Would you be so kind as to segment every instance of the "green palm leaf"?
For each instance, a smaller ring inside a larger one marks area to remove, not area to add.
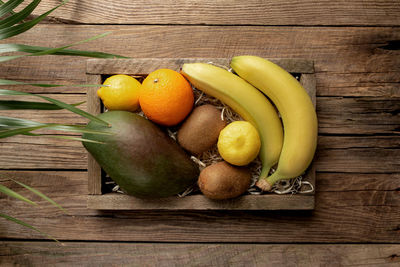
[[[0,85],[29,85],[39,87],[61,87],[65,85],[48,84],[45,84],[29,83],[4,79],[0,79]],[[82,85],[76,85],[78,87]],[[100,85],[95,85],[98,86]]]
[[[0,213],[0,217],[2,217],[8,220],[21,225],[23,226],[31,229],[59,243],[59,241],[50,235],[47,234],[42,232],[36,228],[24,222],[13,217],[9,216],[5,214]]]
[[[0,17],[1,17],[9,13],[16,7],[24,1],[22,0],[11,0],[5,3],[1,3],[3,4],[0,6]]]
[[[20,22],[30,15],[32,12],[37,6],[41,1],[42,0],[35,0],[33,1],[21,11],[10,16],[0,21],[0,29],[6,28],[11,26]]]
[[[0,138],[8,137],[19,134],[25,134],[38,129],[46,128],[52,130],[63,131],[67,132],[80,133],[99,134],[108,135],[112,135],[113,133],[102,131],[91,130],[86,128],[85,126],[60,124],[48,123],[46,124],[24,119],[12,118],[10,117],[0,116]]]
[[[5,100],[0,100],[0,110],[22,110],[26,109],[39,110],[58,110],[63,109],[55,104],[39,102],[27,101],[6,100]],[[81,103],[72,104],[73,106],[77,106],[82,104],[85,102],[79,102]]]
[[[41,126],[29,127],[23,127],[9,130],[1,131],[0,132],[0,139],[3,138],[10,137],[16,135],[28,133],[32,131],[47,127],[47,125],[39,125]]]
[[[69,45],[67,45],[57,48],[52,48],[42,51],[34,53],[28,56],[37,56],[53,54],[54,53],[70,47],[73,46],[74,46],[88,42],[101,38],[102,38],[110,34],[112,32],[106,32],[86,39],[81,41],[76,42]]]
[[[11,197],[18,199],[35,206],[37,205],[36,203],[28,199],[16,192],[10,189],[5,186],[0,184],[0,192],[5,194]]]
[[[77,108],[74,106],[55,99],[48,97],[40,95],[23,92],[12,90],[0,89],[0,95],[14,95],[12,96],[20,95],[35,96],[43,99],[56,105],[60,107],[68,110],[72,112],[88,119],[92,121],[95,121],[101,124],[107,126],[111,126],[106,122],[100,119],[95,116],[88,113],[82,110]]]
[[[24,135],[37,136],[41,136],[51,138],[62,139],[67,140],[78,141],[92,143],[99,144],[103,144],[105,143],[89,139],[82,138],[70,136],[54,135],[40,134],[28,133]]]
[[[106,53],[93,51],[86,51],[70,49],[65,49],[51,53],[54,55],[60,55],[81,56],[97,58],[129,58],[124,56]],[[0,53],[13,52],[19,52],[34,53],[41,52],[47,50],[51,49],[47,47],[46,47],[26,45],[22,44],[0,44]]]
[[[43,88],[52,87],[97,87],[106,86],[108,85],[92,84],[75,84],[69,85],[51,84],[44,84],[32,83],[28,83],[17,81],[4,79],[0,79],[0,85],[29,85],[37,87],[45,87]]]
[[[45,125],[38,122],[33,121],[24,119],[15,118],[3,116],[0,116],[0,130],[2,126],[3,127],[8,128],[29,127],[43,125]]]
[[[8,38],[22,33],[32,28],[33,27],[51,13],[58,8],[63,5],[69,1],[66,0],[54,8],[44,13],[36,18],[24,23],[6,28],[0,29],[0,40]]]
[[[91,130],[86,128],[85,126],[72,125],[56,124],[48,124],[48,129],[53,130],[64,131],[68,132],[81,133],[95,134],[106,135],[113,135],[113,133],[102,131]]]
[[[53,200],[42,193],[40,191],[29,186],[24,184],[23,183],[13,179],[10,180],[12,180],[16,183],[22,186],[38,196],[47,201],[62,211],[66,214],[67,214],[67,211],[60,205]]]
[[[50,48],[30,54],[19,55],[3,56],[0,57],[0,62],[2,62],[15,59],[26,56],[39,56],[53,54],[63,50],[72,46],[78,45],[87,42],[104,37],[112,32],[107,32],[102,34],[94,36],[84,40],[68,45],[57,48]],[[105,56],[109,58],[112,57],[118,57],[115,55],[107,54],[94,52],[90,52],[93,54],[91,55],[97,55],[97,57],[101,57]],[[81,56],[91,56],[86,54]]]

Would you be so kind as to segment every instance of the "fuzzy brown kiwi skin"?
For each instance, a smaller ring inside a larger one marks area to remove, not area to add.
[[[198,155],[206,151],[210,148],[217,143],[218,137],[220,132],[226,125],[226,121],[222,120],[220,111],[216,107],[212,105],[207,104],[195,108],[192,112],[190,116],[185,120],[178,132],[177,138],[180,145],[185,149],[194,155]]]
[[[233,166],[226,162],[222,161],[211,165],[202,170],[199,177],[198,181],[198,185],[202,193],[207,197],[211,199],[218,200],[228,199],[237,197],[245,193],[249,187],[251,182],[251,174],[250,170],[246,167],[241,167]]]

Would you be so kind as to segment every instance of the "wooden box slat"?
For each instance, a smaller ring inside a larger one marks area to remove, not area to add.
[[[101,177],[101,167],[92,156],[89,152],[87,159],[88,163],[88,188],[89,194],[99,195],[102,193],[101,188],[102,184]],[[99,114],[101,111],[101,105],[100,100],[97,95],[97,87],[88,87],[87,92],[87,109],[90,114]],[[102,84],[101,75],[87,75],[87,84]],[[98,180],[100,176],[100,181]]]
[[[136,59],[91,59],[87,60],[87,64],[86,73],[89,74],[108,75],[115,74],[135,74],[142,75],[147,74],[159,68],[169,68],[175,70],[179,70],[184,63],[209,62],[228,67],[231,59],[227,58],[156,58],[140,58]],[[314,73],[314,62],[306,59],[269,59],[291,73]]]
[[[258,195],[244,195],[235,199],[219,201],[210,200],[201,194],[195,194],[186,196],[182,198],[177,196],[159,199],[142,199],[118,193],[111,193],[103,194],[102,189],[103,183],[101,173],[101,168],[88,152],[88,184],[89,194],[87,204],[88,208],[92,209],[107,210],[310,210],[314,209],[315,203],[315,198],[314,193],[289,195],[268,194]],[[179,70],[184,63],[193,62],[211,62],[215,64],[228,67],[231,59],[223,58],[144,58],[140,59],[93,59],[87,60],[87,68],[86,70],[88,83],[101,83],[102,79],[102,75],[125,74],[136,76],[143,76],[157,69],[164,68]],[[292,73],[300,74],[300,82],[307,91],[311,98],[314,105],[316,104],[316,84],[314,72],[314,62],[310,60],[300,59],[269,59]],[[100,100],[96,95],[97,88],[93,87],[89,87],[87,92],[88,106],[88,111],[93,114],[97,114],[101,112],[101,105]],[[315,188],[315,167],[312,163],[302,180],[309,182]]]
[[[109,193],[102,195],[92,195],[88,196],[88,207],[93,209],[110,210],[282,210],[284,202],[284,209],[297,210],[309,210],[314,208],[314,197],[297,194],[293,195],[289,194],[285,195],[279,195],[275,194],[267,195],[246,195],[233,199],[215,201],[207,198],[200,194],[181,198],[177,197],[172,197],[156,199],[141,199],[118,193]]]

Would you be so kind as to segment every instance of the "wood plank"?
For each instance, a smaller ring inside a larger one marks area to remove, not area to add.
[[[248,54],[257,55],[268,58],[299,58],[315,60],[316,81],[318,90],[316,95],[323,96],[400,96],[399,82],[400,56],[396,51],[380,49],[390,41],[400,39],[400,29],[390,27],[283,27],[215,26],[211,27],[203,26],[117,26],[99,25],[95,27],[88,25],[39,25],[22,35],[11,38],[8,42],[57,47],[109,31],[114,33],[105,38],[77,46],[76,48],[120,54],[134,58],[203,57],[228,58],[235,55]],[[86,58],[44,56],[19,59],[2,63],[0,70],[5,78],[42,83],[80,84],[86,83]],[[60,88],[38,88],[17,86],[19,90],[35,92],[60,92]],[[64,88],[63,92],[85,93],[85,88]]]
[[[143,266],[176,266],[181,265],[192,266],[305,266],[399,266],[400,245],[378,244],[334,245],[252,244],[198,244],[120,243],[78,242],[64,242],[62,247],[50,242],[36,242],[2,241],[0,245],[0,263],[13,266],[17,265],[42,266],[46,265],[57,266],[73,266],[78,265],[101,266],[130,265],[138,263]]]
[[[398,135],[400,132],[400,115],[399,110],[400,98],[394,98],[354,97],[346,98],[344,97],[318,97],[316,110],[319,124],[319,134],[326,134],[391,134]]]
[[[74,0],[52,13],[56,21],[92,24],[198,24],[253,25],[311,25],[315,26],[324,25],[368,25],[375,26],[400,25],[398,14],[400,9],[397,1],[382,0],[377,2],[372,0],[359,1],[323,1],[307,0],[301,1],[297,0],[287,1],[264,1],[248,0],[247,2],[222,0],[218,1],[206,0],[194,2],[181,0],[173,1],[133,1],[123,0],[115,1],[111,4],[97,0],[93,1],[85,0],[80,1]],[[58,1],[48,0],[42,2],[35,14],[40,14],[57,5]]]
[[[314,108],[316,108],[316,98],[317,100],[316,93],[316,81],[315,74],[312,74],[302,73],[300,77],[300,82],[303,87],[304,87],[311,98]],[[311,93],[312,90],[315,93]]]
[[[318,81],[318,95],[325,96],[344,96],[348,97],[355,96],[384,97],[400,97],[400,88],[398,85],[400,82],[400,76],[398,71],[386,70],[388,71],[376,72],[373,71],[369,72],[350,72],[346,73],[324,72],[317,73]]]
[[[317,182],[322,181],[323,191],[317,191],[315,211],[263,211],[199,211],[195,212],[181,211],[95,211],[86,208],[87,181],[87,172],[63,172],[43,171],[39,172],[31,171],[0,171],[1,183],[29,197],[38,202],[41,208],[34,208],[21,201],[12,200],[1,194],[0,199],[2,212],[23,220],[62,240],[76,240],[170,242],[194,242],[289,243],[299,242],[314,243],[378,242],[399,243],[400,200],[399,195],[400,181],[397,174],[382,174],[378,175],[364,174],[318,173]],[[44,237],[28,229],[4,220],[0,220],[0,238],[41,239]],[[36,197],[6,178],[11,177],[39,189],[67,209],[70,215],[65,215],[50,204]],[[365,189],[361,188],[364,182]]]
[[[0,143],[0,169],[82,169],[87,170],[87,154],[81,143],[78,141],[72,141],[60,139],[56,139],[43,136],[39,137],[17,136],[13,136],[13,137],[2,139]]]
[[[355,136],[320,136],[319,139],[315,161],[317,172],[371,173],[395,173],[399,171],[400,167],[400,153],[399,144],[400,138],[396,136],[363,136],[359,137]],[[0,143],[0,169],[78,169],[87,170],[87,153],[80,142],[54,139],[43,137],[30,137],[17,136],[10,138],[2,139]]]
[[[46,191],[57,197],[61,197],[60,192],[67,196],[70,188],[77,190],[77,194],[84,193],[88,186],[86,182],[87,171],[53,171],[45,170],[33,171],[29,170],[25,171],[24,170],[12,171],[0,170],[0,182],[16,190],[23,189],[11,181],[10,178],[23,182],[41,190]],[[322,173],[317,173],[318,177],[318,192],[328,192],[367,191],[398,191],[400,187],[400,173],[384,173],[380,174],[366,173],[334,173],[324,172]],[[60,187],[53,187],[53,183]]]
[[[316,155],[316,165],[317,171],[334,172],[341,170],[338,172],[351,173],[381,173],[398,172],[400,169],[400,154],[399,143],[400,139],[398,136],[376,137],[343,137],[325,136],[323,137],[319,137],[319,140]]]
[[[317,104],[317,114],[319,122],[319,134],[351,134],[355,135],[364,134],[399,134],[400,119],[399,112],[400,97],[382,98],[384,97],[318,97]],[[88,120],[66,110],[54,111],[38,111],[26,110],[16,112],[14,111],[4,111],[0,110],[0,115],[29,119],[40,122],[55,123],[82,124],[86,124]],[[67,94],[63,95],[55,94],[44,94],[47,96],[62,100],[68,103],[76,103],[86,101],[85,95],[77,94]],[[78,107],[87,110],[86,102]],[[29,99],[33,100],[35,98],[18,98],[21,99]]]
[[[318,173],[318,191],[322,192],[329,191],[331,192],[336,191],[341,191],[339,192],[348,191],[400,191],[400,173],[378,174],[371,174],[369,173],[365,174],[343,173]]]
[[[162,199],[141,199],[118,193],[110,193],[102,195],[88,196],[88,208],[102,210],[310,210],[314,209],[315,204],[313,195],[275,195],[270,194],[262,195],[245,195],[235,199],[220,201],[213,201],[200,194],[190,195],[183,198],[173,197]]]
[[[313,213],[299,212],[269,212],[231,211],[227,212],[219,211],[186,212],[140,211],[105,211],[90,215],[86,208],[81,206],[76,207],[77,203],[84,203],[85,199],[78,196],[69,196],[62,203],[69,210],[73,207],[74,216],[57,215],[56,211],[49,209],[44,210],[28,208],[23,209],[18,205],[12,204],[12,208],[6,207],[3,212],[25,221],[62,240],[134,241],[141,242],[247,242],[252,243],[277,242],[292,243],[296,242],[317,243],[377,242],[394,243],[399,243],[398,223],[400,219],[399,208],[399,202],[394,205],[389,202],[396,198],[393,192],[389,198],[387,193],[377,193],[370,201],[359,197],[367,197],[371,193],[359,194],[350,191],[345,194],[335,193],[321,193],[316,201],[317,207]],[[1,238],[24,239],[43,239],[42,235],[0,219]],[[2,205],[10,205],[2,200]],[[317,205],[324,200],[323,205]]]

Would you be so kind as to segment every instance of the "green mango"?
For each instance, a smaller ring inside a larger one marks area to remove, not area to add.
[[[166,134],[157,126],[145,118],[137,114],[125,111],[110,111],[99,114],[98,117],[109,123],[112,127],[108,127],[92,121],[88,123],[87,128],[93,130],[107,131],[113,134],[109,135],[93,134],[84,134],[83,138],[90,139],[104,143],[102,144],[87,142],[83,142],[84,146],[95,159],[103,169],[127,194],[143,198],[153,198],[166,197],[178,194],[197,182],[199,174],[199,168],[190,158],[188,154],[171,138]]]

